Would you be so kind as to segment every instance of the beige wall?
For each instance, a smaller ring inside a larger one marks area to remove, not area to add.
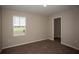
[[[54,23],[53,23],[55,21],[53,20],[55,17],[62,17],[62,20],[61,20],[61,43],[77,49],[79,50],[79,9],[74,9],[74,10],[64,11],[64,12],[60,12],[61,13],[55,14],[49,17],[50,21],[51,24],[53,25],[50,27],[50,32],[52,32],[50,33],[51,37],[54,37]],[[51,27],[53,28],[51,29]],[[51,34],[52,33],[52,34]]]
[[[2,23],[1,15],[2,17],[2,10],[0,6],[0,51],[1,53],[2,41],[2,37],[1,33],[2,34],[1,30],[3,29],[1,28],[2,26],[1,21]]]
[[[44,16],[42,16],[35,14],[28,13],[19,11],[4,9],[3,8],[3,13],[2,17],[3,15],[2,19],[3,17],[2,22],[2,28],[3,32],[2,30],[3,36],[3,48],[6,48],[15,46],[23,44],[25,44],[37,41],[43,40],[49,38],[48,35],[48,18]],[[20,16],[25,16],[27,20],[26,21],[27,26],[26,27],[26,35],[22,36],[20,36],[14,37],[13,34],[12,23],[13,19],[12,21],[12,16],[17,16],[15,15]]]
[[[48,28],[49,32],[48,30],[48,35],[50,39],[50,40],[54,40],[54,28],[52,27],[54,27],[53,23],[54,25],[54,20],[51,19],[53,19],[52,16],[49,16],[48,19],[49,19],[48,24],[49,28],[48,26],[49,30]]]

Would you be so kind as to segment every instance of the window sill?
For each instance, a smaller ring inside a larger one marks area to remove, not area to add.
[[[25,34],[26,33],[23,33],[19,34],[15,34],[13,35],[14,37],[19,36],[24,36]]]

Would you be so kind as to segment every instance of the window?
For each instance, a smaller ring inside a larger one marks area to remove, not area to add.
[[[17,16],[13,16],[13,34],[14,36],[25,35],[26,29],[26,18],[24,17]]]

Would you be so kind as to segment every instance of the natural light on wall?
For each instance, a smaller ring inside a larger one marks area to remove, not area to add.
[[[13,35],[16,36],[25,35],[26,29],[26,18],[25,17],[17,16],[13,16]]]

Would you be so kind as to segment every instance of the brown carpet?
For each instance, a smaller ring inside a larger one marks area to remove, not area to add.
[[[62,45],[58,42],[50,40],[45,40],[37,42],[24,45],[14,47],[6,49],[5,49],[1,52],[4,54],[78,54],[79,52],[79,51],[69,47]]]

